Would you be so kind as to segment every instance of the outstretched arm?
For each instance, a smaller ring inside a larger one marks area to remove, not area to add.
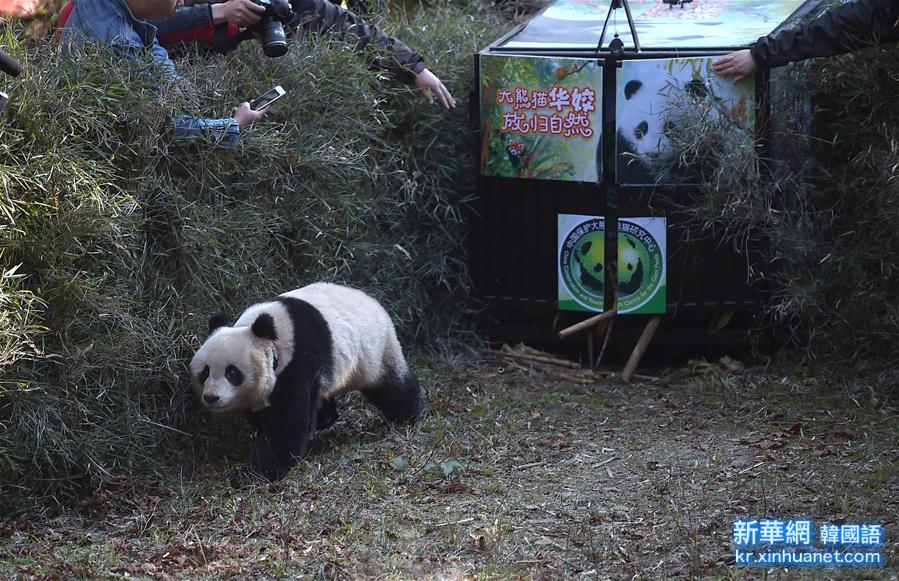
[[[455,100],[439,78],[426,68],[423,57],[396,38],[388,35],[375,26],[367,23],[351,11],[341,8],[327,0],[292,0],[292,4],[297,16],[293,25],[300,27],[306,32],[336,32],[354,35],[356,39],[355,50],[361,50],[372,42],[390,55],[376,58],[373,63],[376,67],[389,71],[400,81],[417,87],[432,103],[435,98],[446,108],[455,107]]]
[[[420,89],[429,102],[433,103],[435,98],[447,109],[455,107],[456,102],[448,90],[439,78],[425,67],[415,78],[415,86]]]
[[[361,17],[326,0],[293,0],[292,5],[297,15],[292,25],[302,28],[306,32],[336,32],[352,35],[356,38],[355,50],[361,50],[373,42],[380,48],[386,50],[390,55],[377,58],[373,64],[379,68],[390,71],[401,81],[410,85],[414,84],[416,77],[425,67],[422,56],[411,49],[401,41],[384,33],[376,26],[366,23]]]
[[[733,77],[734,83],[754,73],[760,68],[771,68],[810,58],[833,56],[868,46],[878,42],[899,42],[899,3],[895,0],[857,0],[837,8],[827,11],[800,27],[788,29],[760,38],[752,48],[733,52],[715,61],[712,68],[718,74]]]
[[[760,38],[751,51],[754,62],[760,67],[776,67],[804,59],[838,55],[880,42],[891,42],[899,40],[899,3],[894,0],[857,0],[825,12],[801,27],[783,30],[775,34]]]

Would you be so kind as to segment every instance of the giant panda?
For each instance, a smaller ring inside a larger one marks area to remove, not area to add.
[[[271,480],[280,479],[306,450],[314,430],[330,426],[337,418],[335,396],[357,389],[392,423],[414,421],[422,413],[424,402],[421,386],[405,359],[390,316],[376,300],[359,290],[328,283],[317,283],[282,294],[271,301],[252,305],[229,327],[225,315],[215,315],[209,319],[210,335],[190,362],[190,373],[198,398],[210,412],[245,412],[255,435],[250,461],[253,471]]]

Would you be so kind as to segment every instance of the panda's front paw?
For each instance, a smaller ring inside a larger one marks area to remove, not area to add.
[[[269,483],[269,480],[259,473],[247,466],[239,466],[231,469],[226,473],[226,479],[229,485],[233,488],[238,489],[255,487]]]
[[[336,406],[336,401],[333,399],[324,399],[322,403],[317,415],[317,421],[316,430],[323,430],[329,428],[335,424],[339,417]]]

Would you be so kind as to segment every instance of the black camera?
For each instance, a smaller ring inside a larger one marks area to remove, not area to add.
[[[254,0],[252,1],[266,9],[260,21],[253,29],[261,38],[263,53],[269,57],[280,57],[287,53],[287,41],[283,23],[288,21],[292,15],[292,8],[289,0]]]

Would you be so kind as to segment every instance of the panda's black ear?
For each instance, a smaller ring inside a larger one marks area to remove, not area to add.
[[[629,100],[642,88],[643,84],[640,80],[631,80],[625,85],[624,92],[626,99]]]
[[[275,329],[273,317],[267,313],[262,313],[257,318],[252,325],[251,328],[256,337],[269,339],[273,341],[277,339],[277,335]]]
[[[212,333],[219,328],[227,325],[229,321],[229,317],[223,313],[216,313],[209,318],[208,325],[209,332]]]

